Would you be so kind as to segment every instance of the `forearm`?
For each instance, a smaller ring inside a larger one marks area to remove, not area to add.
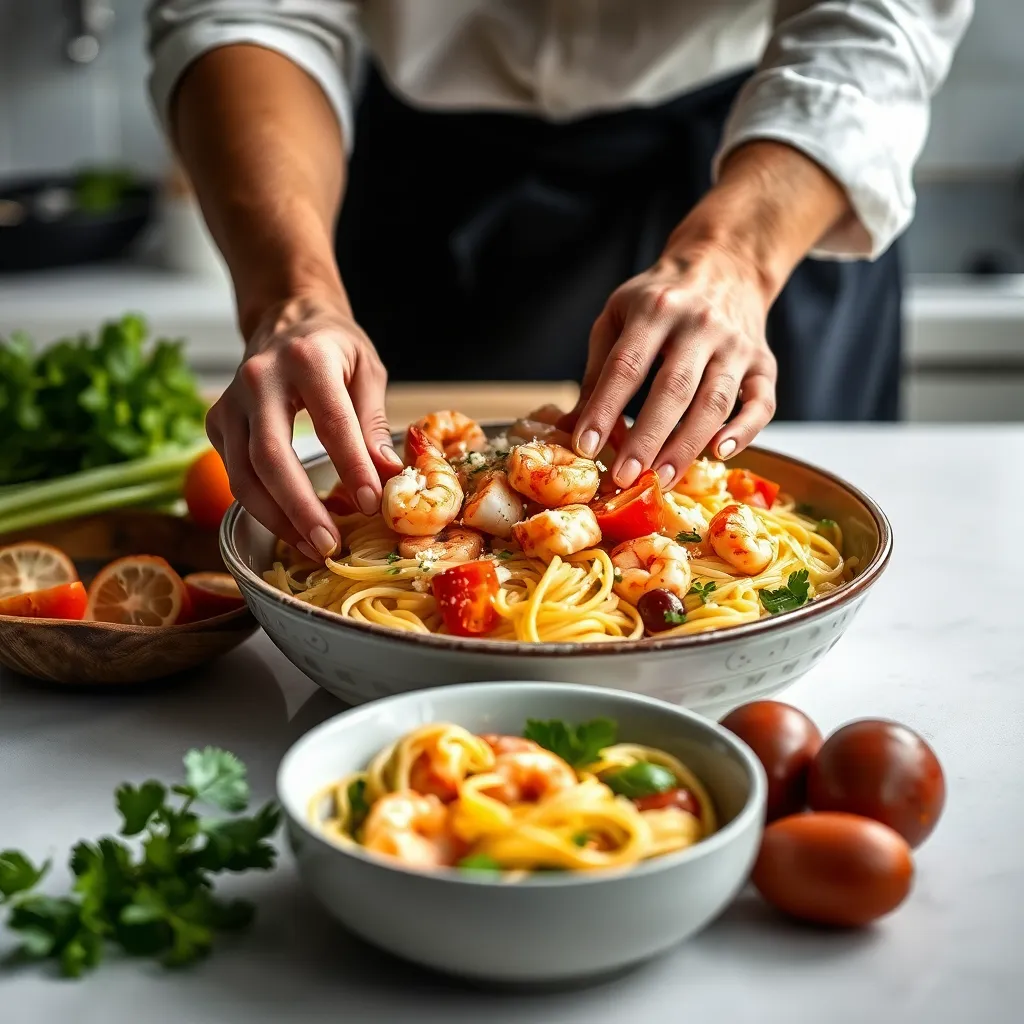
[[[247,338],[268,306],[281,300],[310,293],[331,294],[347,305],[334,258],[333,233],[344,185],[345,159],[338,121],[319,85],[295,64],[271,50],[249,45],[232,45],[213,50],[198,59],[181,80],[171,112],[173,139],[197,194],[207,224],[226,261],[234,282],[240,327]]]
[[[724,249],[730,256],[751,269],[768,306],[779,293],[794,268],[835,224],[852,213],[844,189],[814,161],[787,145],[769,141],[753,141],[735,149],[722,165],[718,182],[669,237],[665,252],[668,258],[692,260],[694,252],[707,248]]]

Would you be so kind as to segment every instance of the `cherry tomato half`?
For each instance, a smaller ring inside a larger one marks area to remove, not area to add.
[[[615,495],[592,502],[591,507],[595,514],[604,540],[611,543],[617,543],[658,532],[664,527],[664,507],[659,477],[654,470],[646,470],[638,479],[635,484]]]
[[[727,475],[726,488],[733,497],[747,504],[767,509],[771,508],[780,490],[780,485],[745,469],[733,469]]]
[[[498,622],[499,616],[494,604],[499,588],[498,578],[492,562],[480,560],[461,564],[433,576],[432,591],[449,633],[460,636],[479,636],[490,632]]]
[[[73,620],[81,620],[84,616],[87,605],[87,592],[80,581],[58,585],[45,589],[11,596],[0,600],[0,615],[30,618],[39,618]]]
[[[695,797],[688,789],[679,787],[663,792],[633,799],[633,801],[638,810],[645,811],[674,807],[688,812],[698,817],[700,816],[700,807]]]

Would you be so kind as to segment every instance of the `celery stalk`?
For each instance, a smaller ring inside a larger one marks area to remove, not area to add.
[[[28,526],[68,517],[55,515],[67,504],[83,509],[79,514],[113,507],[105,497],[107,493],[158,483],[165,485],[172,478],[179,487],[184,473],[195,459],[208,445],[176,449],[159,455],[100,467],[37,483],[17,487],[9,494],[0,489],[0,525],[17,516],[32,514]]]
[[[169,501],[181,495],[182,473],[120,488],[111,488],[93,493],[80,494],[42,508],[37,505],[9,514],[0,514],[0,535],[21,531],[45,524],[97,513],[117,508]]]

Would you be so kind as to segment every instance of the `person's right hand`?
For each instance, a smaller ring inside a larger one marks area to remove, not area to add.
[[[370,340],[354,321],[343,300],[320,297],[297,297],[270,307],[247,342],[244,358],[230,385],[208,414],[206,431],[225,463],[233,494],[244,507],[273,534],[298,547],[307,557],[319,558],[336,552],[340,539],[336,525],[318,497],[292,447],[294,417],[305,408],[350,498],[366,515],[378,510],[383,480],[399,471],[403,466],[393,447],[384,404],[387,373]]]

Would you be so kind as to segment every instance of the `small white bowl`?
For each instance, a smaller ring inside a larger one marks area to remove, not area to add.
[[[650,959],[702,929],[723,910],[746,881],[762,836],[767,787],[763,770],[753,752],[734,735],[700,715],[654,699],[622,691],[564,683],[502,682],[456,685],[401,694],[344,712],[307,733],[285,755],[277,776],[277,790],[286,818],[289,840],[304,884],[332,915],[361,938],[400,957],[443,972],[481,981],[508,983],[564,983],[588,980]],[[310,800],[321,787],[349,772],[362,769],[381,748],[419,725],[448,720],[476,732],[521,733],[527,717],[580,722],[603,716],[617,721],[620,740],[652,744],[680,757],[708,787],[719,817],[719,831],[691,848],[642,863],[626,872],[538,873],[512,884],[454,870],[418,873],[386,858],[340,848],[322,837],[306,816]]]

